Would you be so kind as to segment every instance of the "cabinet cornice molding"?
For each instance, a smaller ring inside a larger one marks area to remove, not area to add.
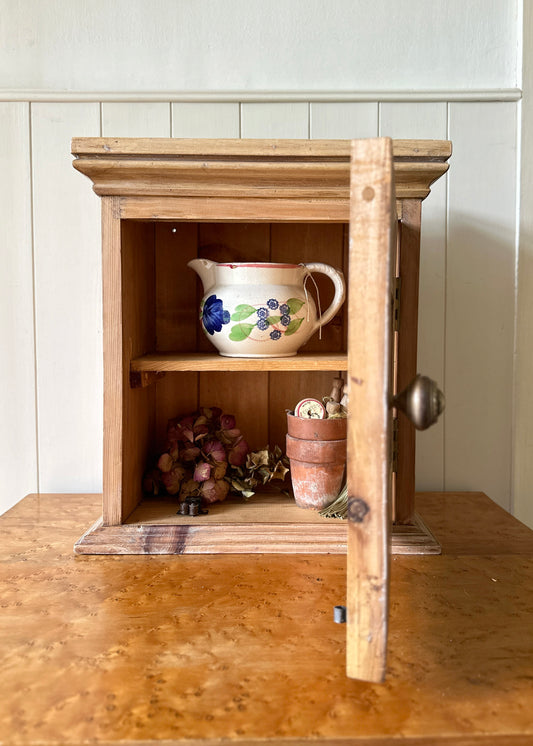
[[[74,167],[92,180],[94,191],[100,196],[242,197],[292,199],[349,200],[350,140],[227,140],[155,138],[73,138],[71,151],[75,157]],[[393,146],[396,193],[398,198],[424,199],[429,193],[431,184],[448,170],[447,160],[451,154],[451,143],[447,141],[421,140],[395,140]]]

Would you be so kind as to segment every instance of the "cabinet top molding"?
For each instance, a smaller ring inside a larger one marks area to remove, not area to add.
[[[73,166],[93,180],[93,189],[99,196],[262,197],[349,200],[350,140],[299,140],[132,138],[74,138],[72,142]],[[450,141],[430,140],[393,140],[394,167],[397,198],[425,199],[432,183],[447,171],[452,148]]]

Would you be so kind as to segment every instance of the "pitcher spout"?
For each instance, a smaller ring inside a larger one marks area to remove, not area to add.
[[[209,292],[209,290],[215,285],[215,274],[216,262],[202,258],[197,258],[189,261],[187,265],[198,274],[202,282],[204,290],[204,294]]]

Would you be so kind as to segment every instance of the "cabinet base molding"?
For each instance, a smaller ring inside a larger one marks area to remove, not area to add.
[[[323,524],[294,523],[250,524],[236,523],[176,524],[139,524],[131,523],[115,526],[104,526],[100,518],[75,544],[74,551],[78,555],[91,554],[145,554],[154,555],[189,554],[345,554],[347,550],[347,528],[346,521],[331,519]],[[417,554],[441,554],[441,547],[419,516],[415,514],[414,522],[409,525],[393,525],[391,535],[391,552],[398,555]]]

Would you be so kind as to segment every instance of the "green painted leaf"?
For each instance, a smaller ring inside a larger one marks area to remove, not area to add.
[[[297,313],[306,302],[302,300],[297,298],[290,298],[287,302],[291,316]]]
[[[281,316],[270,316],[265,320],[267,321],[269,325],[273,325],[279,323],[281,319]]]
[[[232,341],[242,341],[247,338],[255,327],[254,324],[247,323],[245,324],[241,323],[236,325],[232,327],[229,337]]]
[[[255,308],[249,305],[245,304],[241,304],[236,307],[234,312],[231,316],[231,321],[241,321],[247,318],[251,315],[256,312]]]
[[[289,336],[295,333],[299,328],[303,320],[303,318],[298,318],[292,320],[287,327],[285,332],[285,336]]]

